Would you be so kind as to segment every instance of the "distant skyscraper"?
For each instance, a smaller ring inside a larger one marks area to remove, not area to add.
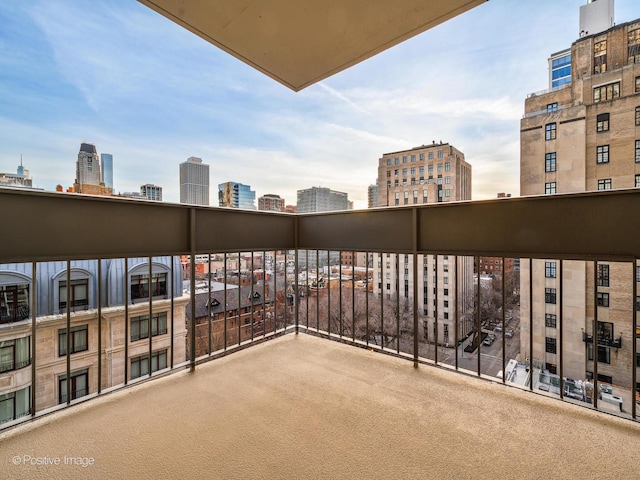
[[[324,187],[311,187],[310,189],[297,190],[297,213],[308,213],[351,209],[352,204],[349,202],[347,193],[335,191]]]
[[[140,194],[144,197],[149,200],[158,201],[162,201],[162,187],[155,185],[149,184],[145,184],[140,187]]]
[[[112,154],[103,153],[100,157],[101,159],[102,175],[102,179],[106,187],[113,189],[113,158]]]
[[[259,197],[258,202],[258,210],[265,211],[272,211],[285,212],[285,200],[278,195],[268,194],[263,196]]]
[[[251,190],[250,186],[235,182],[227,182],[218,185],[219,205],[221,207],[256,210],[255,201],[255,191]]]
[[[102,179],[102,175],[100,163],[95,145],[87,143],[82,143],[80,149],[76,165],[76,178],[74,184],[74,191],[77,193],[108,196],[112,195],[112,187],[106,187]]]
[[[376,178],[376,184],[369,185],[368,190],[368,208],[372,208],[378,205],[378,181]]]
[[[209,165],[202,163],[202,159],[197,157],[189,157],[186,162],[180,163],[180,202],[184,203],[202,205],[209,205]]]

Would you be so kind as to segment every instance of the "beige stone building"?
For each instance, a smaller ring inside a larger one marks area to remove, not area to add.
[[[97,268],[98,261],[72,261],[69,276],[71,283],[67,289],[67,262],[38,263],[34,278],[31,264],[0,264],[0,423],[8,422],[32,413],[34,407],[37,412],[146,376],[151,373],[185,362],[186,342],[185,307],[189,297],[182,295],[181,272],[177,257],[172,273],[170,257],[156,257],[151,264],[152,278],[149,282],[149,263],[145,258],[129,259],[126,291],[124,287],[124,263],[122,259],[102,260],[101,270]],[[69,308],[70,338],[67,338],[67,308]],[[34,339],[32,320],[35,311],[36,317],[36,333]],[[149,283],[153,300],[151,308],[149,302]],[[71,398],[67,398],[67,382],[69,381]],[[172,284],[174,289],[173,303],[171,298]],[[98,301],[99,284],[102,292]],[[67,380],[67,361],[70,376]],[[98,302],[101,306],[99,322]]]
[[[448,143],[434,142],[429,145],[424,145],[407,150],[383,154],[379,160],[377,181],[378,189],[378,207],[397,207],[441,203],[471,199],[471,165],[467,163],[462,152]],[[473,258],[457,258],[459,278],[455,276],[456,266],[455,257],[442,255],[436,259],[431,255],[418,255],[419,264],[417,282],[419,313],[422,319],[420,338],[430,343],[434,342],[441,345],[454,344],[456,311],[455,298],[457,288],[459,313],[459,339],[469,335],[474,329],[472,308],[473,304]],[[413,298],[413,259],[411,255],[383,254],[382,260],[378,255],[373,255],[374,279],[373,291],[390,299],[395,298],[398,291],[401,302]]]
[[[556,194],[640,187],[640,19],[580,37],[571,47],[571,81],[559,87],[529,95],[525,102],[525,113],[521,123],[521,195]],[[640,364],[640,359],[633,358],[633,346],[638,332],[632,332],[633,282],[640,280],[640,271],[632,263],[563,261],[550,259],[533,261],[533,302],[529,298],[529,261],[523,261],[521,267],[522,292],[521,313],[521,352],[541,370],[559,374],[560,352],[562,347],[563,376],[576,379],[591,379],[597,376],[599,382],[610,385],[623,400],[622,408],[630,409],[633,367]],[[533,353],[529,351],[529,315],[533,308]],[[560,285],[561,268],[563,281]]]

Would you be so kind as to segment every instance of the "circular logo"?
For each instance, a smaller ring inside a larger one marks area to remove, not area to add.
[[[20,465],[21,463],[21,457],[16,455],[12,459],[13,464],[16,465]]]

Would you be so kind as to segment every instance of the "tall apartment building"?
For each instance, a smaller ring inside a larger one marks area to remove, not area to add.
[[[382,154],[378,166],[378,206],[389,206],[396,207],[466,200],[471,200],[471,165],[465,161],[464,154],[450,144],[434,142],[430,145],[424,145],[407,150]],[[454,343],[456,308],[459,315],[459,334],[461,338],[474,330],[472,309],[473,301],[473,258],[457,258],[458,279],[456,276],[456,259],[447,256],[418,255],[418,301],[423,317],[423,336],[427,341],[445,345]],[[413,257],[409,255],[383,254],[382,260],[374,255],[374,291],[392,299],[398,291],[401,299],[413,299]],[[456,292],[459,302],[455,304]]]
[[[158,201],[162,201],[162,187],[156,185],[150,184],[145,184],[140,187],[140,194],[148,200]]]
[[[203,163],[201,158],[195,157],[189,157],[186,162],[180,163],[180,203],[184,203],[200,205],[209,205],[209,165]]]
[[[525,114],[521,122],[521,195],[569,193],[624,188],[640,188],[640,19],[600,31],[583,29],[582,36],[571,45],[571,82],[557,89],[529,95],[525,102]],[[533,298],[529,299],[529,261],[522,262],[521,269],[521,336],[522,352],[529,352],[529,333],[533,335],[534,351],[527,354],[540,369],[556,374],[559,361],[557,343],[563,341],[563,373],[565,377],[580,379],[597,377],[599,381],[629,390],[632,382],[629,373],[631,364],[640,365],[640,360],[633,358],[633,345],[639,332],[632,332],[632,310],[630,306],[633,289],[632,278],[640,282],[640,269],[633,273],[628,264],[609,262],[583,262],[548,260],[533,260],[532,284]],[[533,310],[533,331],[529,332],[527,319]],[[613,22],[607,16],[603,21],[605,26]],[[560,294],[563,300],[560,312]]]
[[[343,210],[347,210],[352,208],[352,203],[348,200],[348,193],[336,191],[326,187],[310,187],[312,188],[297,190],[297,213],[308,213]]]
[[[34,279],[32,264],[0,264],[0,371],[2,375],[0,386],[0,424],[31,413],[34,398],[39,411],[68,401],[66,382],[73,400],[125,382],[131,380],[185,361],[186,328],[185,323],[185,306],[190,297],[182,295],[181,269],[178,257],[154,257],[150,268],[148,258],[128,258],[127,270],[123,259],[103,259],[99,270],[97,260],[72,261],[68,272],[66,262],[40,262]],[[38,325],[36,343],[31,342],[33,313]],[[70,377],[67,378],[67,347],[70,351]],[[32,377],[32,359],[37,357],[34,379]],[[153,312],[149,311],[149,294],[153,299]],[[70,339],[67,335],[68,320],[70,324]],[[98,302],[102,308],[98,318]],[[101,330],[101,345],[97,338]],[[97,366],[101,357],[101,369]],[[32,351],[33,343],[37,351]]]
[[[227,182],[218,185],[219,206],[221,207],[254,210],[256,210],[255,201],[255,191],[251,190],[251,187],[237,182]]]
[[[101,168],[102,180],[106,187],[113,189],[113,154],[103,153],[100,156],[101,164]]]
[[[112,187],[106,186],[102,178],[102,172],[100,162],[95,145],[87,143],[82,143],[78,155],[76,165],[76,176],[74,184],[74,192],[93,195],[99,195],[108,196],[112,195],[113,191]]]
[[[376,179],[376,184],[369,185],[368,188],[367,196],[368,200],[367,208],[372,208],[376,206],[378,206],[378,182]]]
[[[270,211],[285,212],[285,200],[278,195],[272,194],[268,194],[261,196],[258,200],[258,210],[263,211]]]

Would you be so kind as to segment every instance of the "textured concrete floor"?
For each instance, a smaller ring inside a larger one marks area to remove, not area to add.
[[[205,478],[236,479],[407,479],[640,478],[640,425],[508,387],[424,366],[415,370],[410,362],[302,334],[285,336],[198,367],[195,373],[182,372],[121,391],[43,418],[0,435],[0,478],[198,479]],[[88,466],[64,465],[70,458],[91,459]],[[30,465],[34,463],[60,460],[61,465]]]

